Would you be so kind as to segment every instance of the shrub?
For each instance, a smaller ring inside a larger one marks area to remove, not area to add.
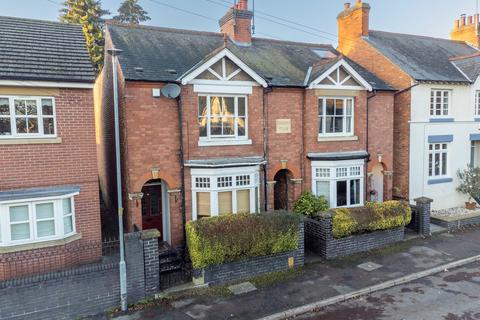
[[[480,198],[480,167],[475,167],[470,166],[464,170],[459,170],[457,173],[458,179],[459,177],[460,182],[457,188],[457,191],[466,195],[469,196],[469,202],[473,197],[477,202]]]
[[[412,217],[411,209],[408,203],[396,201],[387,201],[383,203],[366,203],[365,207],[348,209],[342,208],[333,210],[332,229],[332,233],[335,238],[341,238],[356,234],[381,230],[386,230],[408,225]]]
[[[310,192],[304,192],[294,204],[293,211],[298,214],[301,214],[308,217],[314,217],[317,213],[325,211],[329,209],[328,201],[323,197],[318,197]]]
[[[264,256],[293,250],[298,248],[298,228],[301,218],[296,215],[284,213],[267,213],[265,214],[239,214],[208,218],[188,222],[186,226],[187,242],[189,252],[193,267],[198,269],[257,256]]]
[[[335,238],[341,238],[346,237],[354,233],[358,228],[358,223],[353,218],[348,209],[341,208],[335,210],[332,222],[332,233]]]

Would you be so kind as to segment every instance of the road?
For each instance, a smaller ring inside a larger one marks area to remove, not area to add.
[[[410,320],[473,320],[480,319],[480,262],[463,267],[425,278],[403,285],[329,307],[313,314],[309,314],[295,319],[308,320]]]

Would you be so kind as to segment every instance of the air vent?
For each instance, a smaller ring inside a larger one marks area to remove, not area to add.
[[[170,74],[175,75],[177,74],[177,70],[173,69],[165,69],[166,72]]]
[[[135,71],[137,72],[141,72],[139,73],[143,72],[143,68],[141,67],[135,67]]]
[[[313,49],[311,50],[321,58],[324,59],[329,59],[337,57],[335,56],[337,55],[327,49]]]

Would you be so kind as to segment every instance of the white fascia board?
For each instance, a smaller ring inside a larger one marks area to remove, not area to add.
[[[40,81],[35,81],[13,80],[0,80],[0,86],[4,86],[27,87],[33,87],[56,88],[72,88],[91,89],[95,88],[93,83],[60,82]]]
[[[346,69],[349,74],[366,89],[366,90],[371,91],[373,90],[372,86],[357,72],[343,59],[341,59],[321,75],[311,82],[310,86],[308,87],[311,89],[315,89],[315,86],[319,86],[317,85],[326,78],[334,71],[338,68],[342,66]],[[337,86],[329,86],[327,87],[334,88],[340,88]],[[348,87],[346,86],[341,86],[344,87]]]
[[[223,58],[227,57],[246,73],[251,77],[259,84],[264,87],[269,87],[265,80],[261,77],[254,71],[244,63],[229,50],[225,48],[203,64],[197,68],[190,72],[180,78],[183,85],[187,85],[198,76],[219,61]]]

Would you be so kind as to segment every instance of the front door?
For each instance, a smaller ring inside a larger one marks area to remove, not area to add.
[[[289,205],[288,201],[289,197],[288,178],[288,170],[281,170],[275,175],[275,179],[276,183],[274,187],[274,210],[289,210]]]
[[[143,196],[142,201],[142,218],[143,230],[150,229],[156,229],[163,233],[163,219],[162,190],[162,186],[161,182],[153,182],[145,185],[142,189]]]

